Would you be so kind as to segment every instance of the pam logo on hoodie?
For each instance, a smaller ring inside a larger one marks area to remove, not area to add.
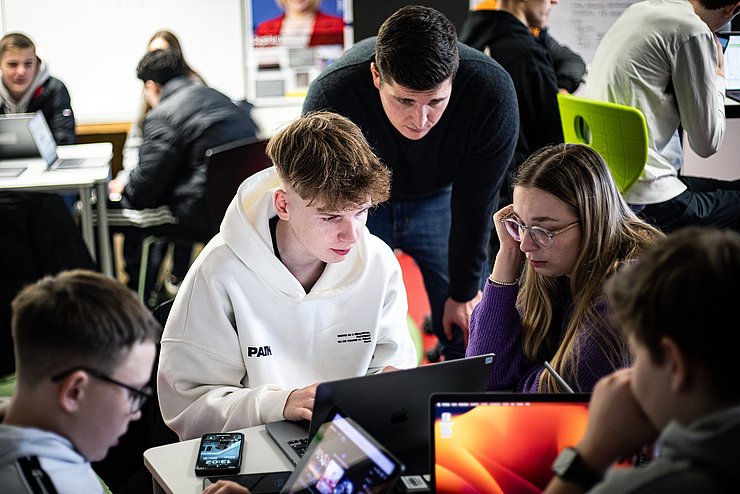
[[[261,357],[268,356],[272,355],[271,349],[269,345],[259,347],[253,347],[251,346],[247,347],[247,357]]]

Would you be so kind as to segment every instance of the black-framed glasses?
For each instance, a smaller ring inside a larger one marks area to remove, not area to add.
[[[507,216],[500,220],[509,234],[517,243],[522,241],[523,230],[527,232],[534,243],[543,249],[551,249],[554,237],[563,233],[573,228],[580,223],[577,221],[567,225],[560,229],[552,231],[536,226],[526,226],[511,216]]]
[[[145,386],[139,389],[128,385],[112,378],[103,372],[93,368],[82,366],[78,366],[56,374],[51,377],[51,382],[58,382],[76,371],[83,371],[100,380],[122,387],[129,391],[129,397],[131,405],[131,414],[137,413],[143,406],[147,399],[151,398],[153,394],[151,387]]]

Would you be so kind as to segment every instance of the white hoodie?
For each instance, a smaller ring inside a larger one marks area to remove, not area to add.
[[[0,424],[0,493],[14,494],[38,492],[29,487],[28,482],[38,478],[38,474],[34,475],[29,473],[31,479],[25,478],[18,458],[33,457],[37,458],[41,468],[50,479],[58,494],[81,494],[104,493],[103,487],[100,480],[91,467],[90,463],[75,449],[69,440],[57,434],[39,429],[6,425]]]
[[[274,216],[273,193],[280,183],[274,166],[244,180],[228,208],[219,233],[211,240],[192,265],[179,290],[164,330],[158,374],[159,401],[164,420],[183,440],[198,437],[207,432],[229,431],[283,419],[283,410],[290,391],[313,383],[374,373],[389,365],[405,369],[416,366],[416,352],[407,328],[407,299],[400,266],[392,250],[382,241],[366,230],[343,262],[327,264],[321,276],[308,293],[274,254],[268,219]]]

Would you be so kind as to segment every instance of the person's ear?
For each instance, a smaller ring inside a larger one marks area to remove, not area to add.
[[[84,371],[75,371],[58,383],[58,392],[57,399],[59,407],[64,411],[68,413],[74,413],[80,409],[82,401],[85,397],[89,390],[88,385],[90,381],[89,377]]]
[[[691,362],[685,353],[672,338],[665,336],[661,339],[661,347],[663,351],[665,365],[669,366],[671,392],[678,393],[686,391],[690,384],[692,376],[691,367]]]
[[[287,194],[284,189],[278,188],[274,193],[273,198],[274,206],[278,216],[282,220],[288,220],[289,215],[288,208]]]
[[[371,62],[370,67],[371,72],[374,86],[378,89],[380,89],[380,74],[375,63],[376,62]]]
[[[738,3],[728,5],[724,7],[722,13],[724,18],[729,20],[728,22],[732,20],[740,11],[740,2],[736,2]]]

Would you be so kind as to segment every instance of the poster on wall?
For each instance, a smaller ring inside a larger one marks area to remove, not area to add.
[[[256,105],[283,105],[300,103],[305,96],[309,85],[324,68],[340,57],[351,38],[351,19],[347,11],[348,0],[246,0],[247,23],[249,24],[246,57],[248,99]]]

